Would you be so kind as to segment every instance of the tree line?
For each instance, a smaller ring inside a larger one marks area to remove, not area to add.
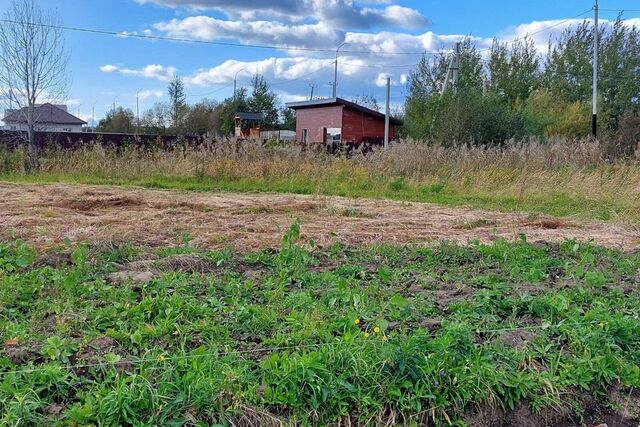
[[[163,135],[187,135],[232,136],[234,132],[234,115],[238,112],[259,112],[263,114],[262,125],[264,129],[295,129],[295,114],[292,110],[285,108],[262,75],[257,74],[252,77],[249,89],[242,87],[234,95],[219,102],[214,100],[204,99],[192,105],[188,104],[183,81],[176,75],[167,86],[168,102],[157,102],[138,118],[131,109],[118,107],[108,112],[99,122],[96,130],[102,132],[135,133],[143,133]]]
[[[495,39],[486,58],[469,38],[461,42],[459,58],[459,79],[456,90],[441,92],[453,52],[442,51],[433,57],[424,56],[408,77],[408,96],[405,104],[403,132],[405,136],[447,145],[462,143],[493,144],[527,136],[580,138],[590,135],[594,26],[587,20],[577,26],[566,29],[555,42],[549,41],[548,51],[540,53],[530,37],[507,43]],[[638,143],[640,92],[640,29],[626,25],[620,16],[612,25],[603,25],[600,29],[599,54],[599,127],[605,136],[627,138],[630,146]]]

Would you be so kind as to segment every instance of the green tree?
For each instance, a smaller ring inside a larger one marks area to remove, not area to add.
[[[296,115],[294,110],[284,107],[282,113],[282,120],[283,118],[282,128],[286,130],[296,130]]]
[[[216,108],[216,112],[219,117],[220,123],[220,134],[227,137],[234,135],[235,131],[234,117],[237,112],[244,112],[249,111],[249,100],[247,96],[247,91],[244,87],[237,90],[235,97],[231,97],[226,99]]]
[[[108,112],[104,118],[99,121],[97,128],[98,132],[128,133],[132,133],[135,129],[135,114],[129,109],[125,109],[121,107],[117,107],[116,109]]]
[[[262,75],[257,74],[252,77],[251,85],[252,89],[251,96],[248,101],[248,107],[249,111],[262,113],[264,117],[263,122],[264,127],[272,129],[276,127],[278,122],[278,97],[271,89],[269,85]]]
[[[489,88],[510,105],[514,106],[527,100],[532,92],[536,90],[541,85],[541,75],[540,64],[534,42],[529,38],[513,41],[511,45],[494,40],[490,53],[488,68],[490,83]]]
[[[174,76],[168,84],[168,89],[171,117],[171,125],[174,132],[179,133],[184,130],[184,120],[187,110],[186,95],[184,89],[184,85],[182,81],[178,76]]]
[[[453,51],[442,51],[432,57],[424,55],[414,69],[410,72],[407,85],[409,93],[405,104],[404,124],[403,133],[415,139],[425,140],[444,139],[439,136],[445,125],[440,120],[454,120],[442,115],[443,109],[451,107],[451,103],[457,103],[460,98],[447,93],[444,97],[440,95],[452,57]],[[482,88],[483,74],[482,58],[472,41],[467,38],[460,44],[460,64],[457,94],[473,93],[474,95]],[[459,132],[449,131],[444,134],[455,134],[456,139]],[[452,128],[457,125],[452,123]]]

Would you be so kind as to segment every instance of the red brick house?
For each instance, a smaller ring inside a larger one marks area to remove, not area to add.
[[[329,98],[307,101],[286,103],[286,106],[296,111],[296,142],[306,144],[336,144],[355,145],[364,143],[381,145],[384,141],[385,115],[376,111],[340,98]],[[400,120],[390,117],[390,140],[395,139],[395,127],[403,124]]]

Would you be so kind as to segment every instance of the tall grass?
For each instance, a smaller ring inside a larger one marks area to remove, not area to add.
[[[141,185],[151,187],[204,190],[263,191],[283,191],[308,194],[325,194],[355,197],[382,197],[413,201],[424,201],[510,210],[520,210],[560,215],[573,215],[590,218],[636,221],[640,219],[640,163],[638,158],[615,162],[608,161],[602,145],[589,141],[558,141],[541,142],[532,140],[519,143],[514,142],[501,147],[484,147],[464,146],[448,148],[409,141],[398,144],[385,151],[379,150],[367,153],[355,152],[348,156],[338,156],[298,146],[282,145],[265,146],[249,143],[209,143],[198,148],[182,147],[168,151],[129,148],[118,150],[95,145],[75,150],[52,150],[42,153],[40,173],[30,176],[23,173],[20,151],[0,151],[0,177],[5,180],[46,182],[57,181],[103,184]]]

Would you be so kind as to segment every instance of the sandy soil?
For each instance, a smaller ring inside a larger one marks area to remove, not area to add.
[[[278,246],[282,234],[296,217],[301,220],[303,237],[324,245],[337,241],[354,244],[376,242],[405,243],[420,243],[448,240],[464,243],[475,239],[488,242],[501,238],[514,239],[524,232],[530,241],[558,241],[569,237],[606,246],[630,250],[640,248],[640,234],[617,223],[533,217],[526,214],[490,212],[476,209],[443,207],[439,205],[378,200],[278,194],[250,194],[194,192],[113,187],[70,185],[26,185],[2,183],[0,187],[0,238],[15,236],[41,247],[59,243],[67,237],[73,241],[129,241],[151,246],[180,244],[186,232],[198,246],[216,248],[231,244],[238,250]]]

